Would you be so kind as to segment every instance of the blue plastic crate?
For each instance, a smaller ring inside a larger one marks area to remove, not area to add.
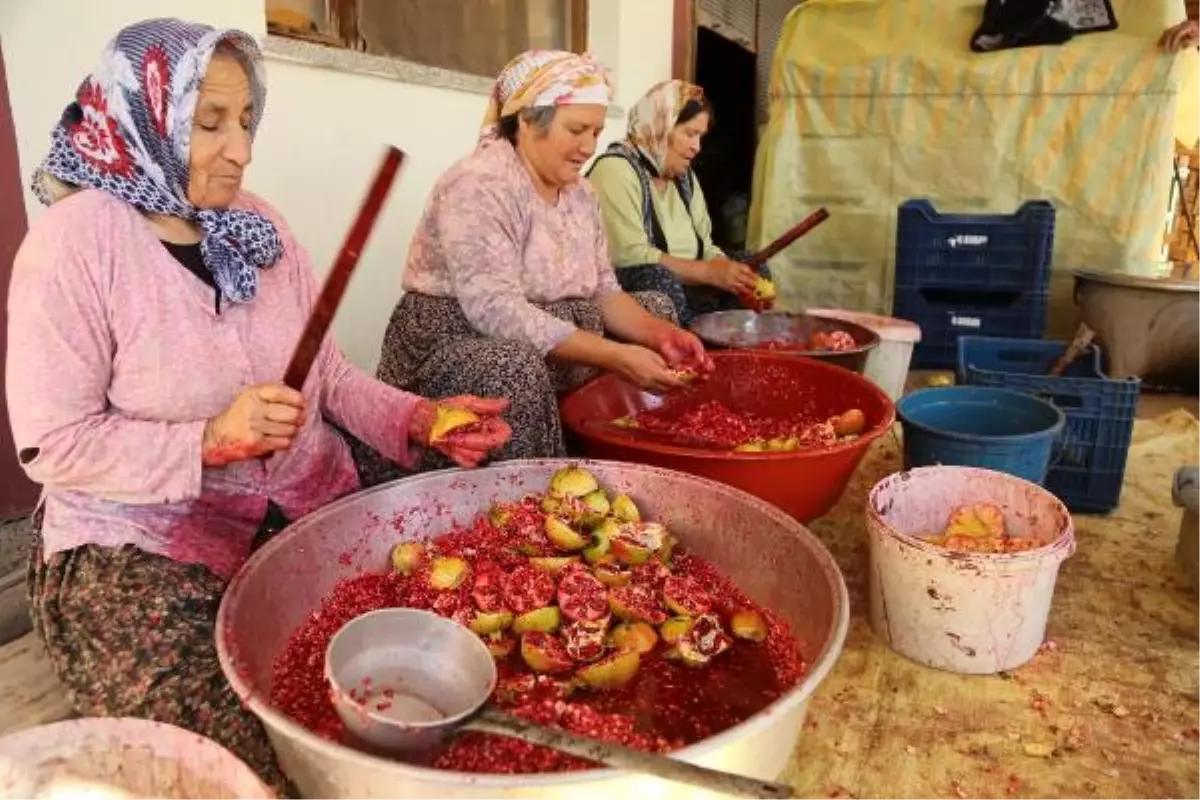
[[[1118,507],[1141,384],[1140,379],[1110,379],[1102,373],[1100,349],[1094,345],[1059,377],[1046,376],[1069,343],[1042,341],[964,336],[959,338],[958,379],[960,383],[1007,388],[1039,396],[1057,405],[1068,417],[1060,451],[1053,460],[1044,486],[1065,502],[1072,511],[1084,513],[1107,513]]]
[[[914,322],[921,327],[921,341],[914,346],[912,364],[917,368],[954,369],[958,362],[958,339],[964,335],[1023,338],[1039,338],[1044,334],[1048,297],[1048,292],[988,291],[984,292],[926,287],[899,286],[895,289],[892,316]]]
[[[1013,214],[942,214],[926,199],[913,199],[899,205],[895,265],[895,283],[899,285],[1040,291],[1048,287],[1056,217],[1054,205],[1046,201],[1027,201]]]

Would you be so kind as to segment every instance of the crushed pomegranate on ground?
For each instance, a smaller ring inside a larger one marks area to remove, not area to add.
[[[426,608],[467,626],[483,639],[497,661],[500,679],[492,702],[519,717],[646,751],[667,752],[710,737],[758,713],[797,684],[806,670],[797,641],[780,617],[754,604],[711,564],[686,551],[663,525],[644,520],[634,501],[626,495],[610,496],[586,470],[568,467],[555,474],[547,493],[493,506],[488,515],[426,543],[398,543],[392,554],[393,571],[343,580],[294,634],[275,664],[271,701],[276,707],[315,733],[340,742],[344,729],[331,702],[323,672],[325,648],[336,631],[359,614],[386,607]],[[513,739],[466,731],[432,761],[437,768],[478,773],[541,773],[592,768],[589,762]]]
[[[999,554],[1021,552],[1041,547],[1042,543],[1033,538],[1012,536],[1008,530],[1003,510],[993,504],[977,503],[958,507],[953,510],[942,533],[931,537],[927,537],[927,541],[944,548],[958,552],[989,553]]]
[[[852,409],[819,422],[800,415],[785,418],[764,416],[751,413],[734,411],[718,400],[698,400],[685,394],[667,398],[659,407],[616,419],[612,422],[617,427],[632,430],[643,430],[679,440],[680,445],[740,452],[787,452],[825,447],[857,438],[865,428],[866,420],[862,410]]]

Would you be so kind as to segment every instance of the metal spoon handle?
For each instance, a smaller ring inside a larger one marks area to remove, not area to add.
[[[476,731],[512,737],[612,767],[631,770],[733,796],[756,798],[791,798],[794,790],[789,785],[746,777],[695,765],[663,756],[635,750],[610,743],[579,736],[557,729],[530,723],[508,714],[487,708],[463,727]]]

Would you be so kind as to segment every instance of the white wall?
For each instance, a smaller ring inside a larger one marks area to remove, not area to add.
[[[336,338],[352,359],[364,368],[374,369],[383,333],[399,293],[400,274],[410,238],[436,176],[472,147],[486,101],[485,96],[318,68],[269,58],[267,113],[257,141],[246,185],[279,208],[313,257],[318,273],[327,271],[366,189],[384,142],[396,143],[410,156],[357,270],[335,324]],[[111,36],[123,25],[152,16],[176,16],[265,35],[264,2],[257,0],[0,0],[0,29],[23,175],[29,175],[44,155],[50,129]],[[590,49],[614,71],[618,104],[628,108],[651,84],[670,76],[672,0],[592,0],[589,13]],[[625,126],[619,119],[610,119],[605,139],[619,135]],[[43,209],[28,192],[26,205],[31,219]]]

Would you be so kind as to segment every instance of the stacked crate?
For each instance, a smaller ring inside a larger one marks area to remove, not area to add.
[[[1039,397],[1062,409],[1067,422],[1057,444],[1044,485],[1076,513],[1108,513],[1119,505],[1141,384],[1138,378],[1114,379],[1102,372],[1100,349],[1094,344],[1059,377],[1048,374],[1069,345],[1065,342],[964,336],[959,339],[957,378],[960,384],[1010,389]]]
[[[942,214],[926,199],[903,202],[898,211],[893,316],[919,324],[923,335],[913,353],[913,365],[919,368],[951,369],[956,366],[958,336],[963,335],[1041,339],[1045,328],[1056,209],[1047,201],[1027,201],[1012,215]]]

